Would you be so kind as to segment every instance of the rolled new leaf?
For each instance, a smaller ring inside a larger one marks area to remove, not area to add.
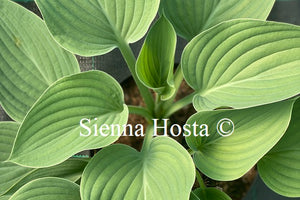
[[[287,24],[254,20],[234,20],[222,23],[200,34],[196,37],[188,44],[183,53],[181,63],[185,79],[188,83],[197,93],[194,97],[193,104],[197,111],[210,110],[221,107],[246,108],[280,101],[296,95],[300,93],[300,27]]]
[[[57,199],[66,200],[80,200],[80,196],[79,187],[78,185],[70,181],[64,179],[58,178],[52,178],[49,177],[45,178],[37,179],[25,185],[21,188],[14,194],[10,197],[10,200],[29,200],[27,199],[43,200],[47,199],[48,200],[59,200]]]
[[[261,177],[268,187],[274,191],[284,196],[293,197],[300,197],[300,176],[299,172],[300,166],[300,116],[300,99],[295,104],[293,109],[292,118],[289,127],[287,131],[282,138],[258,163],[258,170]]]
[[[87,56],[100,55],[107,53],[124,42],[131,43],[135,42],[144,36],[156,14],[159,6],[159,0],[84,0],[73,0],[71,4],[69,0],[35,0],[38,6],[50,31],[58,42],[67,49],[74,53]]]
[[[194,152],[193,156],[195,164],[199,170],[209,177],[215,180],[228,181],[239,178],[252,168],[281,138],[285,132],[289,124],[294,101],[291,100],[282,102],[256,107],[238,110],[228,110],[208,111],[200,112],[190,117],[186,123],[191,127],[187,127],[189,131],[185,131],[187,144]],[[196,123],[196,130],[192,125]]]
[[[161,7],[162,12],[166,15],[173,25],[177,33],[185,39],[190,40],[201,32],[221,22],[233,19],[242,18],[247,18],[260,19],[265,20],[269,14],[274,4],[275,0],[263,0],[265,1],[257,0],[188,0],[190,1],[182,0],[162,0]]]
[[[174,94],[175,91],[173,82],[173,78],[174,58],[176,46],[176,35],[175,31],[169,21],[163,16],[155,23],[155,24],[151,29],[148,34],[142,48],[140,53],[136,64],[136,68],[137,74],[139,78],[147,87],[152,89],[156,92],[161,95],[162,99],[167,99]]]
[[[134,149],[128,146],[117,144],[105,148],[95,155],[89,163],[86,168],[83,175],[81,185],[81,195],[82,199],[97,200],[99,199],[104,200],[128,200],[137,199],[135,200],[150,199],[179,200],[188,200],[189,196],[195,177],[195,172],[194,165],[190,156],[184,148],[173,139],[165,137],[157,137],[151,141],[150,146],[147,151],[142,152],[138,152]]]
[[[9,160],[18,164],[31,167],[45,167],[58,164],[75,154],[83,150],[99,148],[109,145],[118,139],[122,133],[128,117],[128,111],[127,107],[124,103],[123,93],[119,84],[110,76],[104,72],[96,71],[88,71],[90,72],[81,73],[66,77],[59,80],[49,87],[28,113],[18,132],[11,155]],[[101,128],[105,123],[108,127]]]
[[[80,72],[75,56],[63,49],[55,42],[49,33],[44,22],[37,16],[31,12],[17,4],[8,0],[4,0],[0,2],[0,103],[10,117],[19,122],[23,120],[26,114],[34,103],[47,88],[51,84],[63,76],[74,74]]]

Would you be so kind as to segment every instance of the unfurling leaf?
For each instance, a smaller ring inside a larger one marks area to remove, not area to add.
[[[168,20],[163,16],[155,23],[155,24],[151,29],[148,34],[144,43],[141,51],[137,61],[136,68],[137,74],[140,80],[148,87],[152,89],[156,92],[161,95],[163,100],[167,99],[174,94],[175,90],[173,82],[173,78],[174,58],[176,46],[176,34],[172,26]]]

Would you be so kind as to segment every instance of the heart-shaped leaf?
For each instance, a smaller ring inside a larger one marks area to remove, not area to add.
[[[173,25],[177,33],[185,39],[190,40],[201,32],[223,21],[226,21],[232,19],[243,18],[266,19],[270,12],[275,0],[263,0],[265,1],[257,0],[187,0],[162,0],[161,7],[164,13]]]
[[[31,167],[45,167],[54,165],[63,161],[82,150],[99,148],[109,145],[119,138],[127,121],[128,115],[128,110],[126,105],[124,105],[124,99],[122,90],[119,84],[110,76],[104,72],[96,71],[88,71],[63,78],[51,85],[35,104],[26,117],[20,128],[9,160],[18,164]]]
[[[104,200],[132,200],[153,199],[176,200],[188,200],[191,189],[194,182],[195,174],[195,169],[191,157],[185,149],[173,139],[166,137],[157,137],[151,141],[148,151],[138,152],[134,149],[128,146],[118,144],[107,147],[100,151],[88,164],[83,174],[81,185],[81,191],[82,199],[97,200],[99,199]]]
[[[168,20],[163,16],[155,23],[155,24],[150,30],[148,34],[144,43],[137,61],[136,68],[138,77],[147,87],[152,89],[159,94],[162,95],[162,99],[167,99],[174,94],[175,91],[173,83],[173,78],[174,58],[176,46],[176,34],[172,26]]]
[[[258,163],[258,170],[261,177],[268,187],[269,187],[276,192],[284,196],[295,197],[300,197],[300,176],[299,172],[300,168],[300,118],[300,98],[295,104],[293,109],[292,118],[289,127],[287,131],[281,140],[275,145],[273,149],[262,158]]]
[[[198,188],[191,192],[190,199],[191,200],[231,200],[231,199],[227,194],[223,192],[218,189],[214,188]]]
[[[12,122],[1,122],[0,125],[0,180],[0,194],[11,194],[25,184],[37,178],[46,177],[52,176],[57,177],[65,178],[72,181],[76,181],[80,178],[87,161],[82,160],[78,159],[71,159],[64,162],[59,165],[53,167],[47,168],[35,169],[23,167],[12,163],[6,162],[2,162],[7,159],[11,151],[15,137],[19,128],[19,124]]]
[[[80,196],[79,187],[78,185],[70,181],[64,179],[47,177],[48,178],[45,178],[37,179],[25,185],[21,188],[14,194],[11,196],[10,200],[29,200],[27,199],[43,200],[47,199],[48,200],[80,200]]]
[[[267,22],[255,20],[232,20],[221,24],[200,34],[191,41],[184,50],[182,61],[181,63],[185,79],[194,90],[198,91],[193,100],[194,107],[199,111],[204,110],[209,110],[223,106],[237,108],[246,108],[274,102],[289,98],[300,93],[300,27],[291,25],[273,22]]]
[[[159,6],[159,0],[84,0],[73,0],[71,4],[69,0],[36,0],[37,3],[42,13],[46,23],[50,31],[53,35],[55,39],[67,49],[74,53],[88,56],[105,54],[113,49],[123,42],[131,43],[135,42],[143,37],[155,16]]]
[[[12,119],[21,122],[30,108],[48,86],[61,77],[79,72],[79,67],[75,57],[71,54],[63,49],[53,40],[48,31],[45,24],[40,18],[24,8],[11,1],[3,0],[0,3],[0,89],[0,103]]]
[[[294,101],[291,100],[252,108],[238,110],[230,110],[206,111],[198,113],[189,118],[187,122],[191,136],[185,137],[189,146],[194,152],[194,161],[198,169],[206,175],[214,180],[227,181],[236,179],[242,176],[256,164],[258,160],[268,152],[279,140],[287,129],[290,119],[292,108]],[[193,126],[194,122],[199,126]],[[184,134],[188,135],[188,131]],[[198,134],[202,130],[201,135]],[[229,137],[221,137],[223,135]]]

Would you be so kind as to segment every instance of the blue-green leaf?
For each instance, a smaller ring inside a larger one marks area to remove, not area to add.
[[[83,150],[99,148],[109,145],[119,138],[124,128],[123,125],[126,124],[128,116],[128,110],[124,102],[123,92],[119,84],[110,76],[104,72],[96,71],[88,71],[63,78],[51,85],[34,105],[27,115],[18,132],[11,155],[9,160],[18,164],[30,167],[48,167],[60,163],[75,154]],[[99,130],[100,126],[105,124],[110,127]],[[118,126],[115,131],[114,126]]]
[[[9,0],[2,0],[0,3],[0,103],[10,117],[19,122],[23,120],[26,114],[34,103],[47,88],[51,84],[61,77],[79,72],[79,67],[75,57],[71,54],[60,47],[53,39],[49,33],[44,22],[40,18],[21,6]]]
[[[238,110],[228,110],[208,111],[200,112],[190,117],[187,122],[189,130],[191,134],[185,138],[189,146],[194,152],[194,162],[198,169],[206,175],[214,180],[227,181],[233,180],[239,178],[254,166],[280,139],[283,135],[287,128],[290,120],[292,108],[294,101],[290,100],[282,102],[256,107]],[[195,123],[198,125],[195,131],[193,124]],[[188,135],[188,131],[184,134]]]
[[[276,192],[284,196],[293,197],[300,197],[300,176],[299,172],[300,168],[300,107],[300,98],[294,105],[291,122],[287,131],[279,142],[273,147],[271,151],[266,154],[258,163],[258,170],[261,177],[268,187],[269,187]]]
[[[191,41],[184,50],[181,63],[185,79],[188,83],[197,93],[193,100],[193,104],[197,111],[206,110],[211,110],[220,107],[246,108],[275,102],[283,100],[299,94],[300,90],[300,27],[287,24],[254,20],[234,20],[222,23],[200,34]]]
[[[128,146],[118,144],[107,147],[96,154],[89,163],[84,172],[81,184],[81,195],[82,199],[97,200],[134,200],[156,199],[171,200],[188,200],[189,196],[195,177],[195,172],[194,165],[190,156],[184,148],[174,140],[166,137],[157,137],[151,141],[149,149],[143,152],[138,152],[134,149]]]
[[[120,42],[132,43],[142,38],[146,33],[157,12],[159,5],[159,0],[84,0],[72,0],[71,4],[69,0],[35,0],[41,12],[50,31],[58,42],[67,49],[74,53],[88,56],[104,54],[119,46]]]
[[[266,19],[274,4],[275,0],[208,0],[162,0],[161,7],[164,13],[174,26],[177,33],[185,39],[190,40],[201,32],[221,22],[233,19],[241,18]]]
[[[47,177],[49,178],[45,178],[37,179],[25,185],[10,197],[10,200],[28,200],[32,199],[37,200],[46,200],[44,199],[51,200],[80,200],[80,196],[79,187],[78,185],[70,181],[64,179],[58,178],[53,178]]]
[[[37,178],[53,176],[54,177],[59,177],[67,179],[75,182],[80,178],[87,161],[78,159],[70,159],[58,165],[52,167],[46,168],[36,169],[23,167],[9,162],[2,162],[7,159],[11,151],[19,126],[19,124],[14,122],[0,122],[0,185],[0,195],[5,194],[12,194],[18,189],[25,184]]]

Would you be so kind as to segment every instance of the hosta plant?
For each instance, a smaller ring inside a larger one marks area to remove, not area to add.
[[[229,181],[241,177],[256,164],[263,181],[274,191],[285,196],[300,197],[300,126],[300,102],[298,98],[300,91],[300,27],[289,24],[265,21],[275,0],[87,0],[36,0],[44,20],[9,0],[1,0],[0,6],[0,104],[14,121],[0,123],[0,199],[20,200],[35,199],[130,200],[194,200],[231,199],[228,195],[216,188],[206,187],[202,179],[203,174],[217,181]],[[145,106],[141,107],[125,104],[122,88],[114,78],[102,71],[81,72],[73,53],[84,56],[93,56],[105,54],[116,48],[120,49],[143,98]],[[123,144],[113,144],[122,134],[144,136],[143,146],[139,151]],[[197,112],[191,116],[186,116],[187,120],[183,126],[169,120],[171,115],[191,103]],[[174,69],[174,59],[177,35],[189,41],[181,56],[180,64]],[[195,92],[179,100],[174,100],[183,79]],[[138,125],[126,125],[129,113],[141,115],[148,122],[148,126]],[[71,157],[82,150],[101,149],[90,159],[77,159]],[[145,36],[145,41],[136,59],[129,45]],[[181,144],[172,138],[180,135],[185,137],[187,145]],[[132,132],[122,131],[132,128]],[[198,183],[193,187],[196,178]]]

